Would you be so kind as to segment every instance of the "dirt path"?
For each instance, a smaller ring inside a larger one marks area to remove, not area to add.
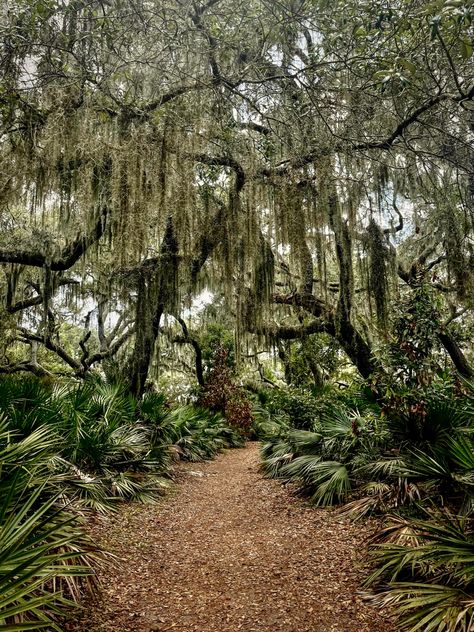
[[[129,507],[119,515],[96,527],[99,539],[124,559],[123,568],[103,578],[104,590],[100,603],[88,609],[84,619],[69,626],[68,630],[96,632],[152,631],[207,632],[373,632],[393,630],[393,626],[356,596],[364,572],[353,561],[365,534],[365,528],[338,518],[331,511],[308,509],[276,482],[262,479],[257,470],[258,446],[252,443],[245,448],[228,452],[212,462],[188,465],[176,496],[157,507]]]

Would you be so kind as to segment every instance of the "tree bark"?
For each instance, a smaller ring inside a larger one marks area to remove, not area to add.
[[[276,303],[299,306],[319,318],[306,325],[299,327],[262,327],[254,332],[269,336],[275,339],[286,340],[299,338],[316,333],[327,333],[337,341],[363,377],[368,378],[375,369],[371,348],[360,333],[352,324],[350,320],[330,311],[329,306],[319,299],[312,295],[295,293],[290,295],[276,294],[273,298]]]
[[[181,327],[183,331],[183,337],[174,338],[176,339],[173,341],[181,344],[186,343],[190,344],[193,348],[195,353],[195,365],[196,377],[199,385],[202,387],[204,386],[204,375],[202,357],[202,350],[200,345],[198,341],[190,335],[187,326],[185,322],[182,318],[178,317],[177,320]]]
[[[138,271],[138,289],[135,327],[136,333],[135,344],[130,364],[129,390],[135,397],[140,398],[143,394],[159,331],[161,318],[166,308],[173,314],[177,298],[178,246],[171,220],[169,218],[161,246],[160,256],[161,266],[155,266],[142,265]]]
[[[440,331],[438,334],[438,338],[443,345],[447,352],[460,375],[469,379],[474,377],[474,370],[469,364],[454,336],[448,331]]]

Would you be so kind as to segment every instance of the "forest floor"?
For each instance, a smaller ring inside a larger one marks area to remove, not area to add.
[[[226,452],[214,461],[178,467],[176,494],[156,506],[125,506],[117,515],[97,519],[91,528],[96,540],[119,557],[122,563],[102,573],[103,590],[97,602],[87,604],[81,618],[68,624],[65,629],[76,632],[150,632],[154,631],[205,632],[389,632],[395,629],[393,623],[363,601],[358,592],[365,573],[360,557],[367,534],[367,524],[349,522],[330,510],[310,508],[276,481],[263,479],[258,470],[258,444],[250,443],[245,448]]]

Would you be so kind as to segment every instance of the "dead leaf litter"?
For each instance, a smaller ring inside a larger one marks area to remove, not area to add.
[[[396,629],[389,619],[362,600],[359,590],[364,576],[360,553],[367,535],[367,527],[342,518],[330,510],[310,508],[277,482],[264,479],[258,471],[258,443],[249,443],[245,448],[229,451],[210,462],[180,466],[177,493],[158,505],[125,505],[117,515],[98,518],[89,526],[96,541],[119,557],[121,563],[101,572],[103,589],[96,601],[87,603],[80,618],[66,625],[68,632],[164,632],[169,630],[183,632],[384,632]]]

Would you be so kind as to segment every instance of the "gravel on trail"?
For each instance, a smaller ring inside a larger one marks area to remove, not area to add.
[[[120,564],[109,567],[102,574],[103,591],[96,601],[87,603],[80,618],[67,624],[66,629],[71,632],[164,632],[169,630],[184,632],[390,632],[395,629],[392,621],[362,600],[359,591],[365,572],[360,559],[367,533],[367,524],[351,522],[331,510],[310,508],[276,481],[264,479],[258,471],[258,443],[249,443],[245,448],[229,451],[210,462],[179,466],[176,494],[157,505],[131,505],[122,507],[117,515],[98,518],[90,529],[98,542],[120,557]]]

